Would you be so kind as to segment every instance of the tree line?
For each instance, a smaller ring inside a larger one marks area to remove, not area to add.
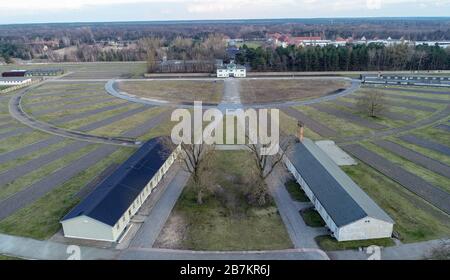
[[[409,46],[405,44],[400,44],[392,46],[386,46],[382,44],[373,43],[368,45],[327,46],[325,47],[313,46],[301,47],[291,46],[284,48],[280,47],[276,48],[265,48],[261,47],[254,49],[244,45],[241,51],[236,58],[237,63],[247,65],[254,71],[375,71],[406,70],[410,71],[419,70],[446,70],[450,69],[450,48],[444,49],[437,46]]]

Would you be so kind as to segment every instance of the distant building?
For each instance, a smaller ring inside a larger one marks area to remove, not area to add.
[[[31,82],[32,81],[31,78],[23,77],[8,77],[6,78],[0,78],[0,86],[14,86],[26,84]]]
[[[316,210],[325,222],[332,236],[339,241],[362,240],[382,238],[388,238],[392,236],[394,221],[347,175],[315,144],[310,140],[306,138],[295,144],[293,151],[288,154],[285,159],[285,163],[288,169],[293,175],[313,204]]]
[[[25,77],[27,70],[9,70],[11,71],[7,71],[2,73],[2,77]]]
[[[217,68],[217,77],[220,78],[236,77],[237,78],[245,78],[246,76],[246,70],[245,66],[235,64],[232,60],[231,63]]]
[[[35,69],[26,71],[25,76],[35,77],[38,76],[58,76],[64,74],[64,69],[54,68],[51,68],[47,69]]]
[[[61,222],[65,237],[82,239],[117,242],[129,227],[130,221],[153,191],[175,161],[182,148],[179,147],[172,151],[168,151],[162,142],[162,138],[155,138],[146,143],[111,175],[99,184],[94,191],[64,217]]]
[[[450,76],[437,76],[415,75],[384,75],[380,74],[378,75],[361,75],[362,83],[371,84],[397,85],[427,86],[431,86],[450,87]]]

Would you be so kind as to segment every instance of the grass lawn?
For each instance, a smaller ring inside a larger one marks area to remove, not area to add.
[[[123,82],[119,84],[120,89],[130,94],[145,98],[164,100],[175,102],[185,102],[202,101],[205,103],[219,103],[222,99],[224,84],[222,81],[163,81],[160,80],[156,81]]]
[[[279,115],[280,119],[280,133],[284,133],[286,135],[295,135],[297,134],[298,126],[297,127],[298,121],[281,111],[280,111]],[[313,131],[309,128],[305,126],[305,137],[309,138],[315,141],[321,140],[324,138],[323,137]]]
[[[448,132],[434,128],[435,127],[430,127],[422,129],[416,130],[412,133],[421,138],[428,139],[429,139],[447,146],[450,146],[450,138]]]
[[[312,208],[311,208],[300,211],[300,213],[307,226],[314,227],[324,227],[326,224],[323,220],[319,213]]]
[[[11,137],[8,137],[7,139],[0,141],[0,154],[15,150],[33,143],[35,143],[48,138],[50,137],[50,135],[43,132],[37,131],[31,131],[33,132],[23,133],[19,135]],[[24,127],[26,126],[22,126],[20,127]]]
[[[61,158],[60,158],[29,173],[16,179],[5,185],[0,189],[0,200],[4,199],[26,188],[34,183],[39,181],[48,176],[52,174],[58,170],[66,166],[97,148],[98,148],[98,144],[94,144],[85,147],[73,153],[68,154]]]
[[[431,171],[408,160],[403,158],[399,155],[395,154],[380,147],[370,142],[362,142],[361,144],[372,151],[380,155],[390,161],[400,166],[406,170],[420,177],[426,181],[450,193],[450,179],[438,174]]]
[[[311,107],[306,106],[294,107],[296,109],[304,113],[313,119],[334,130],[337,131],[340,136],[345,136],[366,135],[371,134],[372,130],[355,124],[347,121],[347,120],[339,118],[335,116],[325,113]]]
[[[300,186],[295,180],[289,180],[291,181],[286,182],[285,186],[290,195],[293,200],[301,202],[308,202],[310,201],[308,197],[307,197],[305,193]]]
[[[442,238],[450,236],[450,218],[444,213],[419,197],[375,170],[359,161],[357,166],[347,166],[342,169],[382,208],[388,213],[395,222],[394,230],[399,234],[402,242],[409,243]]]
[[[5,260],[23,260],[21,259],[16,257],[12,257],[4,255],[0,255],[0,261]]]
[[[387,247],[394,246],[395,242],[391,238],[375,239],[370,240],[350,241],[345,241],[339,242],[331,236],[319,236],[315,238],[315,239],[321,249],[325,251],[335,251],[342,250],[357,249],[361,247],[368,247],[374,245],[382,247]]]
[[[190,182],[183,192],[172,213],[171,218],[157,241],[158,246],[195,250],[217,250],[221,251],[236,250],[271,250],[292,248],[292,244],[274,202],[265,207],[255,207],[248,204],[244,194],[248,184],[245,177],[254,167],[250,157],[246,151],[216,151],[213,169],[214,173],[211,177],[211,186],[215,186],[215,191],[206,197],[203,205],[198,205],[196,201],[196,195]],[[174,221],[173,217],[179,217],[178,222],[179,236],[171,241],[170,245],[163,239],[167,236],[165,232],[174,234],[170,229],[175,227],[170,221]]]
[[[73,178],[61,186],[55,189],[31,205],[18,211],[11,216],[5,219],[0,222],[0,232],[7,234],[22,236],[43,240],[49,238],[57,232],[61,227],[59,222],[62,217],[80,201],[76,195],[80,190],[105,170],[109,166],[114,163],[119,164],[128,158],[134,150],[130,148],[122,148],[109,156],[101,160],[95,165],[83,171]]]
[[[242,103],[246,104],[257,103],[264,103],[295,100],[296,101],[313,99],[319,97],[328,95],[335,92],[337,90],[349,87],[349,82],[345,81],[324,80],[316,79],[292,79],[288,80],[272,79],[267,79],[263,80],[241,80],[240,83],[241,91],[240,89]]]

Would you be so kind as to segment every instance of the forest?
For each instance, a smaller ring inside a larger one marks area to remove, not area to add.
[[[373,71],[406,70],[410,71],[419,70],[446,70],[450,69],[450,48],[444,49],[437,46],[410,46],[402,44],[391,46],[386,46],[379,44],[370,44],[368,45],[358,45],[315,47],[300,47],[290,46],[286,48],[264,48],[260,47],[256,49],[249,48],[244,45],[240,54],[237,55],[236,60],[238,63],[250,66],[253,71]]]

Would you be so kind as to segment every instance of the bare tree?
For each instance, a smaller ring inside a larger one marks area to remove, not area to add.
[[[195,190],[197,194],[197,203],[201,205],[203,202],[203,198],[208,190],[210,184],[211,172],[211,165],[213,158],[214,148],[212,145],[200,144],[185,144],[180,144],[181,148],[181,152],[178,158],[178,160],[181,164],[182,169],[186,172],[190,174]],[[164,146],[169,147],[171,151],[175,145],[170,138],[164,139]]]
[[[265,146],[260,144],[246,144],[246,145],[250,152],[255,163],[256,169],[256,174],[250,174],[254,179],[254,184],[249,195],[250,202],[256,202],[260,206],[266,205],[269,201],[269,196],[267,187],[265,181],[283,161],[285,155],[289,152],[293,145],[296,139],[287,137],[280,146],[279,152],[274,155],[267,155],[262,152]]]
[[[365,92],[362,97],[359,98],[357,102],[357,107],[359,111],[373,118],[380,117],[383,112],[387,109],[387,102],[385,96],[382,92],[374,90],[370,90],[372,91]]]

